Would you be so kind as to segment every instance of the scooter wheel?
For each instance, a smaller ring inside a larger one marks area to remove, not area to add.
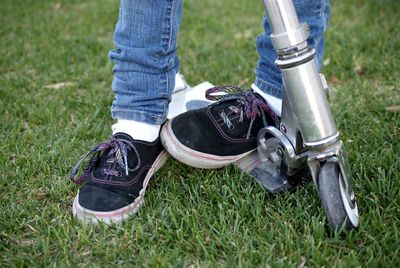
[[[346,189],[344,179],[340,170],[339,164],[336,162],[326,162],[322,167],[318,179],[318,188],[320,197],[330,228],[334,231],[349,231],[356,228],[358,224],[358,211],[353,192],[350,190],[352,196],[350,201],[345,193]]]

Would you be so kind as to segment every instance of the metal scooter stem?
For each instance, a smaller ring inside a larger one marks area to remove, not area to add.
[[[260,130],[258,137],[260,159],[265,163],[270,162],[283,165],[287,176],[294,175],[307,161],[316,187],[319,192],[329,223],[333,229],[337,230],[341,226],[345,225],[350,229],[358,226],[358,210],[350,183],[351,173],[345,152],[328,105],[327,97],[324,89],[327,88],[317,69],[315,59],[315,50],[308,47],[307,40],[309,33],[309,29],[306,23],[300,23],[292,0],[263,0],[271,31],[271,39],[277,55],[276,63],[282,72],[284,91],[281,124],[279,128],[269,127]],[[343,204],[338,207],[330,200],[330,196],[341,199]],[[327,181],[336,183],[328,186]]]
[[[305,146],[314,147],[338,140],[338,134],[330,111],[322,82],[314,60],[315,50],[309,49],[307,44],[308,32],[308,28],[306,24],[300,24],[298,20],[292,0],[264,0],[265,5],[272,33],[271,38],[277,53],[277,58],[276,63],[281,70],[286,88],[286,93],[291,102],[299,124]]]

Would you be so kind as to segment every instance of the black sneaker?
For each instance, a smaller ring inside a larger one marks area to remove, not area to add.
[[[74,200],[73,207],[73,215],[82,221],[96,223],[100,221],[107,223],[116,223],[120,222],[136,212],[143,203],[146,189],[153,174],[166,162],[168,154],[163,148],[159,138],[153,142],[147,142],[138,140],[134,140],[128,135],[124,133],[117,133],[108,140],[98,145],[88,152],[78,163],[71,172],[70,179],[78,184],[84,183]],[[90,156],[92,155],[87,166],[80,177],[75,178],[81,163]]]
[[[261,96],[250,91],[245,91],[237,87],[226,86],[224,87],[215,87],[207,90],[206,95],[207,99],[219,101],[204,108],[188,111],[166,122],[161,131],[161,140],[165,148],[173,157],[182,162],[193,167],[213,169],[222,167],[234,162],[253,151],[257,146],[257,135],[259,130],[264,126],[275,125],[277,118]]]

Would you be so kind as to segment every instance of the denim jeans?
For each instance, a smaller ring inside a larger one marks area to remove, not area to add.
[[[120,0],[120,12],[114,35],[114,41],[115,49],[110,51],[109,56],[116,63],[113,69],[114,77],[112,86],[115,96],[111,109],[113,119],[122,119],[133,120],[150,124],[161,124],[165,121],[168,111],[168,107],[174,86],[175,75],[179,68],[179,60],[176,54],[178,33],[182,15],[182,0]],[[267,19],[264,17],[264,33],[257,37],[256,44],[259,57],[255,73],[255,84],[263,91],[278,98],[282,98],[282,82],[280,72],[274,63],[276,55],[269,37],[270,30]],[[306,21],[310,27],[309,44],[317,50],[317,62],[319,69],[321,66],[324,44],[323,35],[328,23],[330,14],[329,0],[294,0],[300,21]]]

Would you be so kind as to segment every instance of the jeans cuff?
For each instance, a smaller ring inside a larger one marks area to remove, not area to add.
[[[128,109],[112,108],[111,114],[113,119],[119,120],[117,119],[131,120],[135,121],[149,124],[160,125],[164,123],[166,119],[167,114],[166,113],[158,116],[153,114],[141,111],[137,111],[130,109]]]
[[[282,88],[278,87],[277,87],[269,82],[266,81],[258,78],[256,78],[255,83],[255,84],[259,89],[268,94],[277,98],[282,99],[283,95]]]

